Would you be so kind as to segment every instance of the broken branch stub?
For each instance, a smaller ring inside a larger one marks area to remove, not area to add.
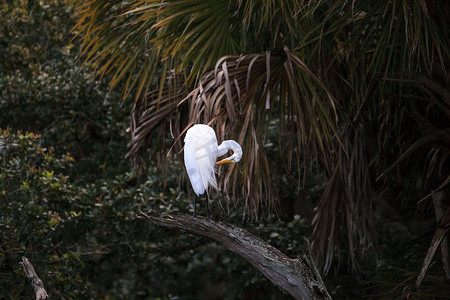
[[[26,275],[30,280],[32,285],[35,290],[36,300],[44,300],[48,298],[48,295],[45,289],[42,281],[38,276],[34,269],[34,268],[31,263],[27,258],[23,256],[22,258],[22,262],[19,263],[22,267]]]

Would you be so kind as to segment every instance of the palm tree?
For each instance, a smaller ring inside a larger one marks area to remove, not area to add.
[[[180,136],[194,123],[209,123],[215,128],[219,140],[235,138],[244,150],[242,165],[225,170],[220,183],[222,190],[230,191],[233,201],[243,200],[248,211],[254,216],[273,206],[279,192],[271,180],[271,163],[282,165],[287,172],[313,163],[326,175],[327,185],[315,211],[313,239],[318,261],[325,273],[330,269],[335,250],[345,249],[354,269],[358,270],[358,256],[376,245],[373,205],[383,192],[393,199],[416,193],[415,201],[423,198],[427,201],[432,190],[448,192],[450,141],[450,101],[446,68],[449,62],[449,4],[445,1],[346,1],[296,0],[284,1],[262,0],[217,0],[117,1],[85,0],[75,1],[77,22],[73,32],[83,40],[83,55],[87,63],[95,65],[98,76],[110,75],[112,88],[123,82],[124,98],[133,93],[136,104],[132,114],[132,138],[129,145],[129,154],[138,170],[143,170],[143,155],[146,145],[165,141],[155,136],[170,129],[174,139],[174,154],[181,150]],[[269,141],[278,143],[278,157],[267,156]],[[161,144],[153,149],[167,153],[167,149]],[[280,132],[275,138],[268,133]]]

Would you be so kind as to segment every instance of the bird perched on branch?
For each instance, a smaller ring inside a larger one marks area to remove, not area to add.
[[[189,179],[194,190],[197,196],[204,194],[206,192],[208,197],[207,202],[207,216],[210,217],[208,187],[210,186],[218,190],[214,169],[215,164],[235,163],[240,161],[242,156],[242,150],[240,145],[233,140],[225,140],[218,146],[216,135],[213,129],[207,125],[203,124],[198,124],[191,127],[187,132],[184,141],[184,160]],[[229,157],[217,162],[217,158],[226,154],[230,149],[234,153]],[[194,216],[196,216],[196,197],[194,197]]]

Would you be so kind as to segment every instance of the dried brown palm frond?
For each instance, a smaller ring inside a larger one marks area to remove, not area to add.
[[[166,126],[169,125],[172,137],[179,137],[183,132],[180,131],[187,121],[184,117],[187,111],[183,106],[177,107],[179,103],[187,94],[187,90],[184,80],[172,75],[166,76],[166,81],[160,90],[156,90],[147,94],[146,101],[136,102],[132,110],[131,115],[130,128],[131,138],[128,144],[128,152],[126,157],[130,158],[137,173],[139,178],[144,173],[148,166],[148,161],[151,156],[159,155],[158,164],[161,170],[165,170],[167,165],[166,154],[171,145],[167,145]],[[180,142],[177,139],[173,146],[175,153],[179,153],[182,147]],[[154,144],[158,145],[158,151],[151,151],[154,153],[148,153],[148,149],[152,149]],[[165,177],[164,172],[161,176]]]
[[[343,126],[339,132],[341,139],[341,147],[337,147],[335,154],[331,159],[334,169],[330,176],[326,189],[316,209],[316,214],[312,223],[314,227],[313,235],[316,258],[325,274],[330,270],[332,263],[335,249],[347,249],[353,272],[358,272],[358,256],[375,246],[376,236],[373,215],[374,190],[370,181],[369,166],[367,159],[367,146],[365,140],[364,124],[359,124]]]
[[[220,187],[227,195],[230,190],[233,202],[244,200],[244,206],[254,218],[266,209],[272,210],[274,203],[274,192],[271,181],[269,161],[264,152],[264,140],[259,137],[266,135],[260,124],[272,118],[280,119],[280,141],[294,140],[288,137],[296,136],[296,149],[302,149],[305,156],[312,158],[325,155],[330,152],[331,138],[335,137],[335,101],[324,85],[313,73],[300,58],[286,48],[264,53],[223,57],[217,62],[215,67],[204,74],[195,88],[177,105],[173,93],[164,90],[158,103],[145,110],[132,126],[132,140],[129,145],[129,155],[138,154],[138,150],[149,140],[159,123],[172,113],[176,114],[177,125],[181,125],[176,132],[182,135],[190,125],[198,123],[210,124],[215,130],[219,141],[226,139],[236,139],[244,149],[242,163],[220,168]],[[295,146],[291,145],[283,150],[286,161],[292,161]],[[185,91],[180,81],[176,94],[177,100]],[[184,116],[181,111],[188,112],[188,119],[183,122],[179,119]],[[178,143],[177,150],[181,147],[179,134],[173,137]]]

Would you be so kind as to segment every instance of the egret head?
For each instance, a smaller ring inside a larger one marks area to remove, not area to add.
[[[223,144],[226,144],[227,147],[233,151],[233,153],[231,156],[219,161],[215,163],[217,164],[236,163],[240,161],[242,157],[242,149],[238,143],[232,140],[227,140],[229,141],[224,141]]]

